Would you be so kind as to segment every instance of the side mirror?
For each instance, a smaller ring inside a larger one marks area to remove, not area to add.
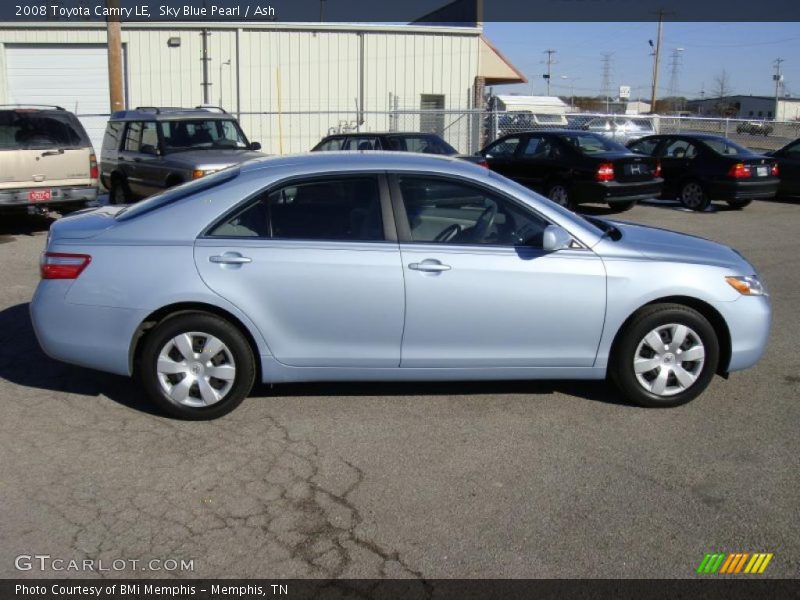
[[[261,144],[258,142],[251,142],[248,147],[249,150],[256,151],[261,150]]]
[[[558,225],[548,225],[543,232],[542,246],[545,251],[552,252],[564,249],[569,248],[573,239],[569,233]]]

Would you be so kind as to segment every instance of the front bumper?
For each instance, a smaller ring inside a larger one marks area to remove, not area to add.
[[[732,302],[717,302],[712,304],[726,321],[729,331],[731,340],[731,354],[728,366],[722,365],[724,371],[729,372],[745,369],[751,367],[762,357],[767,344],[771,323],[771,304],[768,296],[743,296]]]
[[[779,178],[771,177],[764,180],[754,181],[725,181],[711,182],[708,187],[708,195],[713,200],[737,200],[767,198],[771,198],[775,196],[777,192],[779,184]]]
[[[40,188],[22,188],[6,190],[7,189],[0,190],[0,208],[5,207],[45,206],[79,202],[87,202],[96,200],[98,193],[97,185],[81,186],[49,187],[44,185]],[[51,193],[51,199],[44,201],[31,201],[28,197],[28,193],[36,189],[49,189]]]

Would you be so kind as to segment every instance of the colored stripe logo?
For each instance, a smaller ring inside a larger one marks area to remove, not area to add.
[[[773,557],[773,553],[743,553],[706,553],[696,571],[699,574],[762,574]]]

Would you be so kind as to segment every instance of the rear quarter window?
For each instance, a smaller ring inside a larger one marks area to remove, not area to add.
[[[112,152],[119,149],[120,141],[120,137],[124,124],[123,122],[117,121],[109,121],[103,140],[101,153],[104,155],[107,153]]]

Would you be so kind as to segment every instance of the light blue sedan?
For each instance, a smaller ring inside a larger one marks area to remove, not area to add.
[[[713,376],[750,367],[761,357],[768,339],[770,301],[753,267],[733,249],[706,240],[658,229],[578,216],[486,169],[455,159],[400,153],[319,153],[257,160],[210,175],[128,207],[104,207],[62,219],[52,226],[41,265],[42,278],[31,304],[33,323],[43,350],[56,359],[122,375],[136,375],[153,401],[171,416],[209,420],[231,411],[248,395],[254,382],[551,379],[603,379],[609,374],[627,399],[642,406],[663,407],[681,405],[703,392]]]

